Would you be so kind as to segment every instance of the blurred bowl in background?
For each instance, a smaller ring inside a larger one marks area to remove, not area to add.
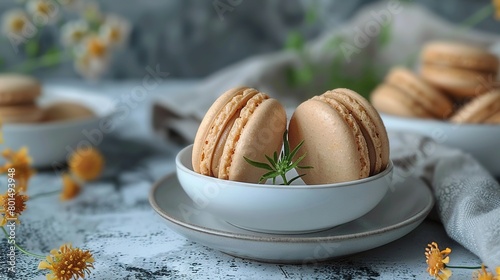
[[[86,107],[92,111],[94,116],[84,118],[32,123],[5,123],[2,128],[4,142],[0,144],[1,150],[8,148],[17,150],[25,146],[29,148],[29,154],[33,159],[33,166],[37,168],[59,168],[64,165],[67,159],[74,151],[78,147],[84,148],[90,146],[98,146],[102,141],[106,133],[110,133],[113,128],[112,117],[114,110],[114,103],[112,99],[108,97],[92,93],[82,89],[67,87],[48,86],[43,88],[43,93],[38,102],[40,107],[45,108],[55,103],[63,102],[74,103]]]
[[[484,124],[461,124],[435,120],[411,118],[402,117],[385,114],[380,114],[383,120],[385,125],[388,130],[395,130],[415,132],[430,137],[440,144],[446,145],[460,149],[474,156],[493,176],[500,177],[500,125]]]

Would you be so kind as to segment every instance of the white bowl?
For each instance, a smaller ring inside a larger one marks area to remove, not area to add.
[[[412,118],[407,118],[384,114],[380,114],[383,120],[385,125],[388,130],[396,130],[414,132],[431,137],[439,144],[447,145],[453,147],[458,148],[473,155],[478,161],[496,177],[500,177],[500,125],[476,124],[459,124],[443,121]]]
[[[86,147],[91,145],[95,146],[100,144],[106,133],[110,133],[111,117],[115,103],[109,98],[103,96],[90,93],[86,91],[65,87],[46,87],[39,101],[39,105],[43,107],[49,104],[61,101],[69,101],[81,104],[92,110],[96,115],[96,117],[78,120],[61,121],[57,122],[19,124],[3,124],[2,128],[4,141],[0,146],[1,150],[8,148],[17,150],[24,146],[28,147],[30,156],[33,158],[33,166],[38,168],[41,167],[51,167],[57,169],[62,167],[71,153],[78,147]]]
[[[196,211],[206,211],[238,227],[255,231],[271,233],[301,233],[321,230],[330,228],[357,219],[372,210],[382,199],[390,186],[393,168],[392,162],[383,172],[371,177],[354,181],[334,184],[314,185],[306,185],[298,179],[296,184],[288,186],[245,183],[219,179],[199,174],[193,171],[191,162],[192,144],[179,152],[176,158],[177,176],[182,187],[187,194],[197,205]]]

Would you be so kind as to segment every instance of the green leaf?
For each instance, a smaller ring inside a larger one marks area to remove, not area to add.
[[[310,83],[313,80],[314,76],[314,72],[311,66],[306,66],[297,70],[296,75],[296,80],[298,85],[306,85]]]
[[[266,179],[274,178],[280,175],[279,172],[275,171],[271,171],[267,173],[266,173],[260,177],[262,178],[268,180]]]
[[[384,25],[382,25],[381,30],[378,37],[378,41],[381,47],[384,47],[388,45],[392,38],[391,35],[392,35],[391,30],[392,32],[392,26],[391,22],[388,22]]]
[[[34,40],[28,40],[24,46],[27,56],[31,58],[36,57],[39,51],[39,48],[38,41]]]
[[[251,160],[244,156],[245,161],[253,166],[264,169],[269,170],[265,174],[260,177],[259,182],[267,181],[268,179],[272,179],[273,184],[276,184],[276,178],[280,175],[283,179],[284,184],[288,185],[294,181],[302,175],[293,178],[292,180],[288,181],[286,177],[287,172],[298,166],[298,165],[304,158],[307,154],[301,155],[294,163],[293,159],[304,142],[305,141],[301,141],[290,153],[290,145],[288,139],[288,132],[286,129],[283,134],[283,138],[284,146],[278,158],[278,153],[276,150],[273,154],[273,158],[267,155],[264,155],[271,165],[268,164]],[[311,167],[302,167],[305,168],[313,168]]]
[[[296,168],[303,169],[313,169],[313,167],[311,166],[301,166],[297,165]]]
[[[306,11],[305,18],[305,22],[308,24],[312,24],[316,22],[317,18],[316,5],[314,5]]]
[[[244,157],[245,161],[252,165],[253,166],[264,169],[269,170],[273,170],[273,168],[267,164],[251,160],[246,157]]]
[[[290,147],[288,139],[288,132],[285,128],[284,134],[283,132],[284,154],[287,155],[290,153]]]
[[[298,51],[303,49],[304,45],[304,39],[302,35],[299,32],[295,31],[291,31],[288,35],[285,44],[285,49]]]
[[[290,154],[289,159],[292,160],[293,160],[293,159],[298,151],[301,147],[303,145],[304,141],[301,141],[292,151]]]
[[[271,167],[274,166],[276,166],[277,160],[276,161],[272,158],[268,157],[270,156],[265,155],[266,159],[271,163]]]
[[[306,155],[307,154],[305,154],[301,156],[289,167],[294,168],[303,160]]]
[[[296,180],[304,176],[305,175],[307,174],[302,174],[297,176],[296,176],[289,181],[288,184],[289,185]]]

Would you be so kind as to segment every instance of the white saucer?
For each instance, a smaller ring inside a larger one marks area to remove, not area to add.
[[[434,199],[430,190],[421,180],[414,178],[409,178],[404,182],[397,184],[389,190],[384,198],[374,209],[364,216],[351,222],[320,232],[288,235],[270,234],[250,231],[236,227],[198,208],[196,204],[188,197],[181,187],[175,174],[170,174],[163,178],[152,187],[149,196],[150,203],[156,212],[163,217],[171,229],[193,241],[234,256],[267,262],[284,263],[310,263],[364,251],[389,243],[407,234],[415,228],[423,221],[434,205]]]

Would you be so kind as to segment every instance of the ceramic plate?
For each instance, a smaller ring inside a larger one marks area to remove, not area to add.
[[[112,124],[110,118],[114,111],[115,101],[105,95],[99,95],[89,91],[77,88],[61,86],[45,86],[42,95],[38,101],[39,107],[44,107],[52,103],[64,101],[81,104],[92,110],[97,117],[91,118],[54,122],[6,124],[2,127],[4,138],[4,143],[0,145],[0,149],[10,148],[14,150],[17,150],[24,146],[28,147],[30,155],[33,159],[33,166],[39,168],[46,167],[60,168],[76,147],[85,147],[91,145],[99,145],[105,134],[111,132]]]
[[[431,191],[421,180],[414,178],[409,178],[404,182],[398,183],[391,188],[381,202],[369,213],[356,220],[324,231],[306,234],[288,235],[269,234],[250,231],[235,227],[221,219],[210,214],[199,208],[185,193],[179,183],[175,174],[170,174],[162,179],[153,186],[149,196],[150,203],[157,213],[164,218],[170,228],[189,239],[206,246],[234,256],[267,262],[284,263],[310,263],[368,250],[386,244],[407,234],[415,228],[422,222],[433,207],[434,201]]]

